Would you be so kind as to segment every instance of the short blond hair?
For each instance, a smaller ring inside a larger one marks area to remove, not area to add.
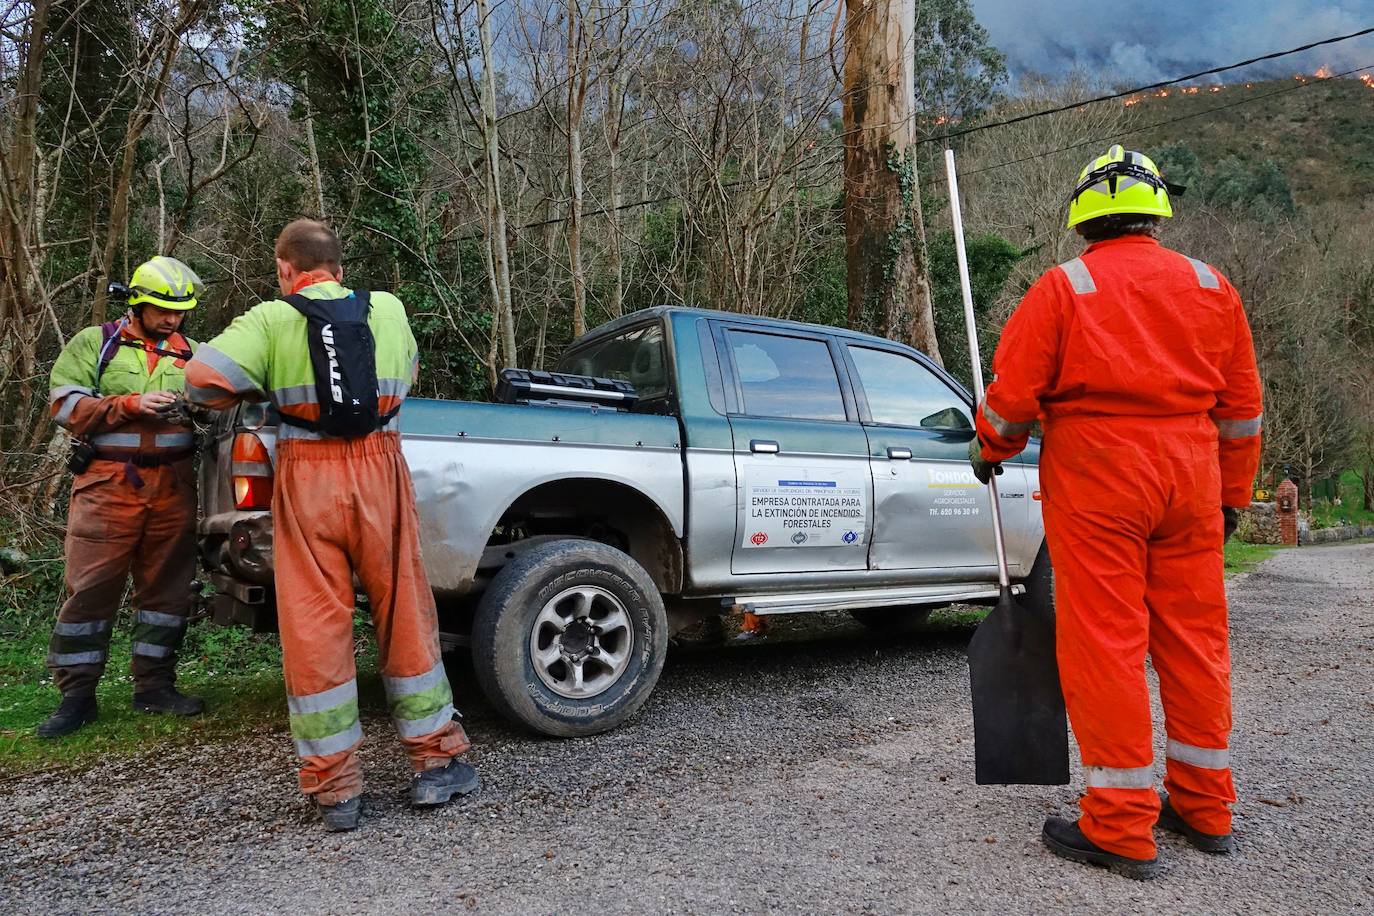
[[[275,243],[275,257],[286,261],[299,271],[306,271],[322,268],[336,271],[341,267],[342,255],[341,243],[336,233],[326,223],[306,218],[291,221],[280,233]]]

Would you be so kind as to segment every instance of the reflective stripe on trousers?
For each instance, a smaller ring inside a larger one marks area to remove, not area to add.
[[[298,755],[302,757],[326,756],[348,750],[361,740],[362,734],[358,711],[356,678],[318,693],[301,696],[288,695],[289,720],[291,732]]]
[[[1169,738],[1166,745],[1166,758],[1202,768],[1218,770],[1229,769],[1229,748],[1205,748],[1189,744]]]
[[[437,731],[453,719],[454,710],[450,685],[441,660],[429,671],[413,677],[383,677],[392,718],[399,735],[404,738],[417,738]]]
[[[1153,765],[1134,768],[1116,768],[1097,766],[1084,766],[1085,784],[1090,788],[1117,789],[1148,789],[1153,786],[1154,778]]]

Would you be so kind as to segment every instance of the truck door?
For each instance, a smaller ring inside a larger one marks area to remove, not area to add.
[[[876,570],[947,568],[972,578],[996,578],[996,558],[988,489],[977,482],[968,463],[968,445],[974,434],[970,401],[944,377],[905,349],[848,341],[844,347],[854,384],[856,400],[867,436],[874,489],[875,527],[869,551],[869,567]],[[1008,462],[999,483],[1009,544],[1026,527],[1029,512],[1026,473],[1021,463]]]
[[[737,515],[731,563],[732,574],[751,574],[865,569],[871,524],[872,490],[867,441],[848,387],[839,346],[822,334],[722,323],[717,326],[718,351],[728,378],[726,390],[737,482]]]

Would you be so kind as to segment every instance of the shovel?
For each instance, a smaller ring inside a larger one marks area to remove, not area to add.
[[[1061,785],[1069,782],[1067,723],[1056,658],[1055,623],[1051,609],[1033,610],[1024,606],[1013,597],[1008,570],[996,475],[989,482],[1000,592],[996,605],[976,630],[969,645],[969,656],[975,740],[976,783],[980,785]],[[954,234],[976,399],[981,404],[984,390],[953,150],[946,149],[945,154]]]

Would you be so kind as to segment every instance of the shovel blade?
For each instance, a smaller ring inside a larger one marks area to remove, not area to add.
[[[1058,673],[1053,614],[1025,608],[1004,588],[996,606],[975,632],[969,647],[975,742],[976,783],[980,785],[1061,785],[1069,782],[1067,719]]]

